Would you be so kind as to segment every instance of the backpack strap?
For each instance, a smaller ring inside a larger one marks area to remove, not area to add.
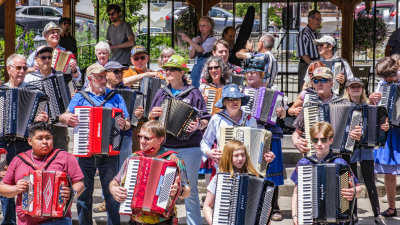
[[[96,107],[95,103],[90,99],[90,97],[86,91],[80,90],[82,91],[77,92],[82,95],[82,97],[88,101],[89,101],[90,104],[94,107]]]
[[[102,104],[98,105],[102,107],[106,102],[110,100],[115,96],[116,92],[113,90],[111,90],[105,97],[105,99],[100,103]]]
[[[104,100],[100,103],[99,107],[101,107],[108,101],[113,98],[116,93],[116,92],[112,90],[112,91],[109,92],[106,96]],[[82,91],[82,90],[77,93],[79,93],[94,107],[98,106],[92,101],[92,100],[89,95],[86,91]]]
[[[66,150],[60,149],[56,149],[52,151],[48,156],[46,161],[42,164],[41,169],[47,169],[47,168],[51,163],[57,156],[60,152],[64,151]]]
[[[64,151],[64,150],[59,149],[55,149],[49,154],[45,162],[39,167],[32,161],[31,156],[30,158],[26,152],[25,152],[18,154],[17,157],[18,157],[26,164],[30,166],[34,169],[37,170],[46,169],[50,164],[57,156],[59,152]]]
[[[25,153],[27,152],[23,152],[17,155],[17,157],[18,157],[26,164],[30,166],[35,170],[38,170],[39,169],[34,163],[30,157]]]
[[[162,90],[168,94],[171,98],[183,97],[184,96],[192,90],[196,88],[195,86],[189,86],[186,90],[182,91],[178,94],[176,96],[172,94],[171,90],[168,87],[164,86],[166,87],[162,87]]]
[[[306,156],[308,157],[304,157],[309,160],[311,160],[309,161],[313,164],[319,164],[320,163],[316,157],[314,156]]]
[[[340,158],[339,156],[333,156],[333,157],[327,160],[326,163],[329,163],[334,162],[335,159]]]

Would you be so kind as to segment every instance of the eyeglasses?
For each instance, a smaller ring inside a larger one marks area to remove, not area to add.
[[[52,56],[40,56],[42,57],[38,57],[42,60],[47,60],[45,59],[51,60],[52,58]]]
[[[124,72],[121,70],[114,70],[110,71],[113,72],[115,74],[121,74]]]
[[[224,99],[227,99],[225,100],[232,101],[239,101],[242,99],[238,98],[233,98],[229,97]]]
[[[118,13],[114,11],[113,12],[109,12],[108,14],[109,16],[113,16]]]
[[[216,70],[220,69],[220,66],[216,66],[212,67],[208,67],[209,72],[211,70]]]
[[[314,79],[313,82],[315,84],[321,83],[324,84],[328,82],[329,80],[324,78],[322,79]]]
[[[171,67],[167,67],[164,69],[167,73],[169,71],[172,72],[176,72],[181,70],[179,68]]]
[[[17,71],[21,71],[22,70],[27,71],[28,69],[28,67],[26,66],[10,66],[16,69]]]
[[[154,136],[150,137],[148,137],[141,135],[137,134],[139,135],[137,135],[139,140],[141,140],[143,137],[145,141],[149,141],[157,137]]]
[[[133,61],[138,61],[140,58],[140,60],[144,60],[147,58],[144,56],[140,56],[142,57],[136,57],[132,58],[135,60]]]
[[[328,139],[329,138],[311,138],[311,141],[315,144],[319,142],[320,141],[323,143],[327,143]]]

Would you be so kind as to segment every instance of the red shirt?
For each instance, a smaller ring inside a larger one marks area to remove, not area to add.
[[[46,170],[51,171],[59,171],[66,172],[69,176],[73,184],[85,178],[79,166],[77,161],[73,155],[65,151],[61,151],[51,163]],[[23,179],[23,176],[35,169],[25,163],[18,157],[14,157],[9,166],[6,174],[3,180],[4,183],[10,185],[16,185],[17,181]],[[17,194],[16,209],[18,220],[18,225],[33,225],[38,224],[51,219],[47,218],[35,218],[30,216],[23,213],[21,208],[22,194]],[[26,151],[26,154],[33,159],[36,165],[40,166],[45,157],[38,159],[32,157],[32,150],[33,149]],[[71,217],[71,211],[69,210],[66,215],[66,217]]]

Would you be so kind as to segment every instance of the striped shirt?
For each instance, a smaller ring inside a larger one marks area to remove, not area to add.
[[[265,62],[264,73],[265,71],[264,80],[266,83],[268,88],[272,87],[273,84],[275,79],[278,72],[278,65],[277,61],[273,55],[271,51],[268,51],[264,53],[254,53],[253,57],[255,58],[259,58]]]
[[[313,40],[321,38],[320,34],[314,31],[307,25],[303,30],[299,33],[297,41],[297,49],[298,47],[297,56],[300,57],[306,55],[307,55],[312,59],[314,60],[319,58],[318,50],[316,45],[313,44]]]

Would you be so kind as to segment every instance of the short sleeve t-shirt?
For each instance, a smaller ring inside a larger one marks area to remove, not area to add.
[[[134,35],[131,26],[126,22],[121,22],[118,26],[114,26],[112,23],[109,27],[108,26],[106,39],[111,42],[111,46],[120,44],[124,43],[129,40],[127,38]],[[130,61],[130,55],[131,47],[126,47],[128,48],[119,48],[113,49],[111,50],[112,54],[111,56],[111,60],[114,61],[118,62],[122,64],[129,65]]]
[[[217,176],[214,176],[211,180],[208,186],[207,187],[207,191],[208,191],[214,195],[215,195],[216,191],[216,186]]]
[[[69,153],[65,151],[60,151],[54,160],[50,164],[46,170],[49,171],[57,171],[66,172],[69,176],[73,184],[85,178],[81,170],[75,157]],[[17,182],[22,179],[25,175],[34,170],[33,168],[25,163],[18,157],[14,157],[9,166],[6,174],[2,182],[9,185],[16,185]],[[22,194],[17,194],[16,209],[18,220],[18,225],[34,225],[39,224],[50,219],[48,218],[35,218],[25,214],[22,211]],[[40,165],[44,159],[44,157],[39,159],[32,157],[36,165]],[[32,149],[25,152],[30,158],[32,155]],[[66,217],[71,217],[71,211],[69,210],[66,215]]]

